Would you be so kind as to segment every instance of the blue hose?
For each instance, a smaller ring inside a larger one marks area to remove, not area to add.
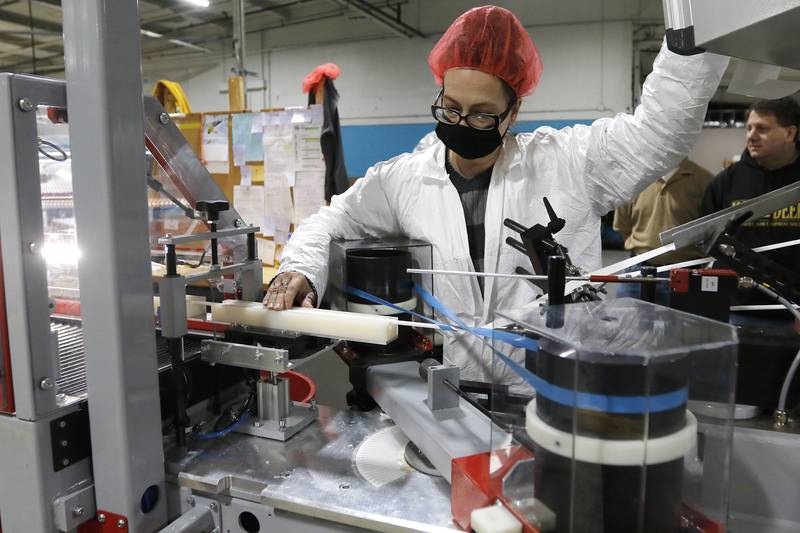
[[[220,437],[225,436],[250,419],[251,413],[247,411],[241,415],[238,420],[237,420],[228,426],[220,430],[215,432],[211,432],[207,433],[197,434],[197,438],[200,440],[211,440]]]

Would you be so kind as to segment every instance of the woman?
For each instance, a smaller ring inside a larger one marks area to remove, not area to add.
[[[315,306],[326,287],[329,240],[402,235],[432,243],[434,268],[510,273],[518,266],[528,267],[526,256],[504,244],[510,233],[501,223],[507,217],[528,226],[549,221],[541,198],[547,197],[567,225],[558,235],[576,265],[590,271],[600,266],[600,217],[631,198],[680,162],[687,154],[701,129],[706,109],[729,60],[709,53],[684,58],[662,49],[644,85],[640,104],[633,113],[557,130],[545,126],[529,134],[506,135],[516,119],[522,100],[536,88],[542,69],[536,46],[512,12],[492,5],[469,10],[456,19],[431,52],[428,63],[442,89],[431,107],[440,144],[375,165],[352,187],[303,223],[285,248],[278,276],[272,282],[264,301],[269,308],[278,310],[296,305]],[[479,278],[438,276],[435,285],[437,298],[469,325],[478,325],[492,319],[493,310],[519,307],[538,297],[536,289],[527,282],[503,278]],[[491,368],[491,351],[469,333],[448,337],[444,360],[462,367],[462,379],[486,380]]]

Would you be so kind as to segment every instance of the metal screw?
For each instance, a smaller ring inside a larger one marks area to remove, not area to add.
[[[83,507],[79,506],[77,506],[72,510],[72,515],[76,517],[80,517],[84,515],[85,512]]]
[[[39,252],[38,245],[36,242],[29,242],[28,247],[29,251],[33,254],[37,254]]]
[[[732,245],[724,244],[720,244],[718,247],[719,251],[724,255],[729,257],[733,257],[735,254],[735,250]]]
[[[100,514],[99,514],[97,518],[98,522],[103,523],[106,521],[106,515],[102,513]]]
[[[64,420],[60,420],[62,421],[59,421],[59,427],[61,428],[65,428],[66,426],[66,422]]]
[[[50,378],[45,378],[40,381],[39,386],[41,390],[45,391],[52,390],[54,386],[54,381]]]
[[[64,466],[68,466],[70,463],[69,459],[68,458],[64,458],[62,461],[62,465]]]
[[[36,107],[31,101],[28,97],[24,97],[18,100],[18,105],[22,111],[27,112],[33,111]]]
[[[66,440],[61,440],[60,443],[61,447],[67,447],[68,443],[68,441]]]
[[[125,520],[121,519],[119,519],[117,523],[118,528],[124,528],[126,527],[126,523]]]
[[[188,496],[186,499],[186,503],[190,505],[190,506],[194,506],[195,504],[195,498],[192,496]]]
[[[293,364],[295,363],[289,362],[287,364],[287,368],[289,369],[293,369],[295,365]]]
[[[256,360],[260,360],[262,357],[262,352],[258,351],[256,351],[254,355],[254,359]]]
[[[169,122],[169,116],[166,112],[162,112],[159,116],[159,122],[165,125]]]
[[[773,414],[774,420],[774,425],[776,429],[781,429],[785,427],[789,421],[788,412],[776,409]]]
[[[216,512],[218,509],[218,504],[215,502],[211,502],[209,506],[209,509],[212,511]]]
[[[279,430],[283,432],[284,431],[286,430],[286,421],[285,419],[281,419],[280,421],[279,419]]]
[[[340,484],[339,484],[338,488],[343,491],[348,490],[350,489],[350,485],[348,482],[344,482]]]
[[[255,421],[254,423],[253,421],[253,426],[257,428],[263,427],[262,426],[263,424],[259,421]]]

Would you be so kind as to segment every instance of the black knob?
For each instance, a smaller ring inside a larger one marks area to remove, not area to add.
[[[215,221],[219,219],[219,213],[229,210],[229,202],[225,201],[197,201],[195,208],[196,210],[204,213],[208,221]]]

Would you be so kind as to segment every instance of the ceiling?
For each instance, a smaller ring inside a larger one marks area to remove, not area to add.
[[[191,76],[193,70],[207,69],[223,55],[231,53],[233,0],[211,0],[208,8],[196,7],[183,0],[140,0],[139,5],[142,34],[142,63],[144,72],[159,70],[159,64],[170,59],[191,58],[190,65],[171,64],[169,68],[172,76],[176,78]],[[0,71],[23,72],[44,75],[58,75],[64,71],[61,0],[0,0]],[[410,0],[245,0],[246,26],[248,35],[269,30],[281,29],[336,19],[367,22],[373,30],[388,36],[399,35],[411,38],[424,36],[414,26],[403,21],[409,17],[404,12]]]

